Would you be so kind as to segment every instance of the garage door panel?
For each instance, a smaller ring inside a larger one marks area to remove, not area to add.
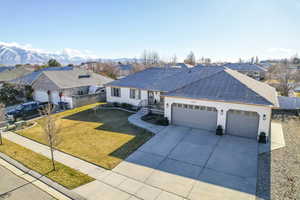
[[[47,102],[49,101],[49,97],[47,92],[46,91],[42,91],[38,90],[34,92],[34,96],[36,101],[43,102]]]
[[[190,127],[195,128],[203,129],[211,131],[215,131],[216,130],[217,118],[217,112],[215,108],[204,109],[198,106],[198,107],[186,105],[185,106],[175,105],[176,106],[172,106],[172,124]]]
[[[256,139],[257,137],[258,128],[259,122],[259,116],[258,114],[254,112],[237,111],[230,110],[227,114],[226,133],[232,135],[239,136]]]

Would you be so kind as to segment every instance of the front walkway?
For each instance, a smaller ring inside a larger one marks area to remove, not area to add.
[[[148,123],[142,120],[141,117],[143,117],[146,113],[141,110],[140,111],[130,116],[128,119],[129,122],[132,123],[132,124],[145,129],[155,134],[156,134],[162,131],[167,126],[161,126]]]

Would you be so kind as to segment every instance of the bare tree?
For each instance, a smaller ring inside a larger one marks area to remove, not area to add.
[[[56,169],[55,165],[54,152],[54,147],[59,144],[59,136],[60,128],[58,122],[57,124],[57,119],[52,113],[53,109],[51,105],[49,103],[48,105],[44,107],[45,108],[41,110],[41,114],[45,116],[41,122],[41,124],[40,124],[42,128],[44,133],[45,139],[50,149],[51,155],[52,164],[54,172]]]
[[[141,56],[142,63],[147,66],[148,65],[153,65],[158,64],[160,63],[160,59],[159,55],[156,51],[144,50]]]
[[[5,119],[5,108],[4,104],[0,104],[0,122],[3,122]],[[2,128],[0,131],[0,145],[4,144],[3,143],[2,136]]]
[[[175,53],[171,59],[171,64],[175,65],[177,62],[177,57]]]
[[[280,62],[276,65],[272,69],[271,77],[277,81],[278,83],[277,88],[283,96],[289,96],[290,92],[293,90],[296,85],[295,83],[297,83],[300,79],[299,72],[291,69],[289,68],[290,62],[286,59]]]
[[[195,65],[196,61],[196,59],[194,53],[191,51],[188,55],[186,59],[185,58],[184,63],[192,65]]]

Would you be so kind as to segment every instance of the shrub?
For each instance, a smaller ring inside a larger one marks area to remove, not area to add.
[[[114,107],[119,107],[121,105],[117,102],[114,102],[112,103]]]
[[[169,125],[169,121],[168,118],[164,117],[161,119],[157,120],[157,123],[160,125],[164,126],[168,126]]]

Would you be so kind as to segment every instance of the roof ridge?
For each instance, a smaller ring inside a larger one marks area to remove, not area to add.
[[[241,81],[230,73],[227,72],[229,71],[244,77],[245,78],[251,81],[252,81],[252,79],[252,78],[249,77],[241,73],[237,72],[234,70],[232,70],[228,68],[227,68],[223,71],[226,73],[236,80],[240,82],[243,85],[258,95],[271,104],[275,106],[277,106],[272,102],[269,101],[271,100],[266,99],[266,97],[260,94],[256,91],[249,87],[248,85]],[[268,85],[268,87],[273,89],[272,87],[267,84],[265,84],[267,87]],[[263,84],[263,83],[258,81],[260,83],[258,84]],[[253,79],[254,81],[257,81],[255,80]]]
[[[197,79],[197,80],[183,86],[175,89],[171,91],[167,92],[169,93],[174,92],[178,90],[182,89],[195,83],[199,81],[201,81],[205,79],[209,78],[218,74],[225,71],[224,69],[219,71],[218,71],[205,77]],[[189,72],[192,73],[194,72]]]

